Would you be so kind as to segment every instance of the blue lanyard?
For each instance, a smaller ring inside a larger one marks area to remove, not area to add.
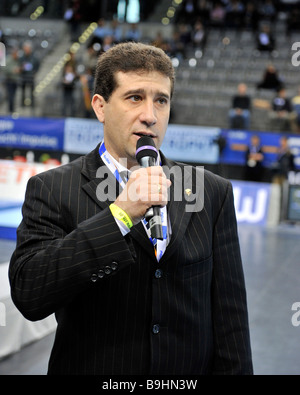
[[[142,220],[146,229],[149,239],[154,246],[156,246],[156,252],[157,260],[159,260],[163,254],[165,250],[167,242],[168,234],[167,218],[167,214],[166,207],[161,210],[162,222],[163,236],[163,240],[152,239],[148,229],[148,223],[144,217]],[[103,140],[99,148],[99,154],[101,158],[105,164],[110,170],[120,184],[123,189],[126,183],[122,178],[120,174],[119,170],[115,163],[112,161],[111,156],[106,149],[104,142]]]

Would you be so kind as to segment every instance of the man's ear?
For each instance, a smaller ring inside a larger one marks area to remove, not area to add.
[[[105,118],[104,109],[106,101],[104,99],[101,95],[97,94],[95,94],[92,99],[92,101],[91,103],[94,111],[98,119],[101,123],[104,123]]]

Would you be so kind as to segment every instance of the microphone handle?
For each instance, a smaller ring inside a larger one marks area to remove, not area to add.
[[[151,237],[156,239],[163,240],[162,222],[161,220],[160,207],[158,206],[153,206],[146,211],[145,217],[148,222],[150,231]]]
[[[160,207],[158,206],[153,206],[146,211],[145,217],[148,222],[150,230],[151,237],[156,239],[163,240],[162,222],[161,220]],[[156,162],[156,159],[152,157],[143,157],[145,158],[141,158],[140,163],[141,166],[146,167],[155,166]]]

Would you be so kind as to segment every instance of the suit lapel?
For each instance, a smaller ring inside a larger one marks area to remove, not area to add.
[[[119,185],[113,174],[110,171],[105,165],[99,155],[99,144],[96,149],[87,155],[83,157],[82,169],[81,172],[85,177],[88,181],[82,185],[82,189],[90,196],[97,205],[104,209],[114,202],[116,198],[118,193]]]
[[[193,173],[196,169],[191,166],[168,160],[161,154],[162,158],[163,166],[166,166],[170,173],[170,179],[172,180],[172,184],[170,188],[170,193],[168,207],[167,205],[168,215],[171,223],[172,233],[171,238],[164,254],[161,259],[161,263],[169,259],[172,254],[179,248],[180,243],[183,238],[192,215],[195,198],[200,198],[192,193],[193,189],[195,189]]]

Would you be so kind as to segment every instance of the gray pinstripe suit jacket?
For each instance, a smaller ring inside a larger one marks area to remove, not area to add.
[[[205,170],[204,180],[204,208],[198,212],[186,212],[186,201],[174,201],[174,178],[167,210],[172,224],[172,237],[165,253],[158,264],[155,258],[153,248],[141,223],[133,227],[128,235],[123,237],[109,210],[110,201],[98,201],[97,188],[102,179],[97,177],[97,169],[104,166],[97,149],[69,164],[33,177],[29,180],[23,210],[23,219],[18,229],[16,249],[11,259],[9,271],[12,297],[16,305],[25,317],[31,320],[39,320],[55,312],[58,324],[55,340],[50,359],[48,374],[253,374],[252,367],[245,286],[238,239],[231,183]],[[162,156],[163,164],[171,167],[176,164]],[[109,176],[107,180],[113,183],[113,177]]]

